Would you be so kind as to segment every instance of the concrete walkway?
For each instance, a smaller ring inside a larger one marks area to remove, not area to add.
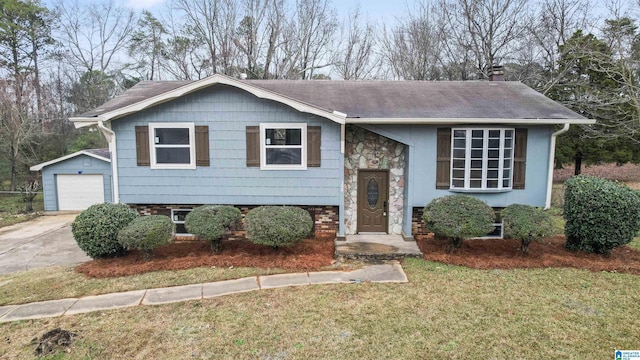
[[[217,282],[133,291],[47,301],[18,305],[0,306],[0,322],[6,322],[53,317],[145,305],[154,305],[211,298],[230,294],[286,287],[320,284],[343,284],[347,283],[358,284],[362,282],[382,282],[405,283],[409,281],[399,263],[372,265],[351,272],[339,271],[313,272],[258,276]]]

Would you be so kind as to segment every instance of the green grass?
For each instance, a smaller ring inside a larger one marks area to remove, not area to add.
[[[0,194],[0,227],[11,225],[32,219],[37,214],[31,213],[24,213],[25,205],[20,194]],[[43,198],[43,194],[38,194],[34,200],[33,206],[35,212],[42,212],[44,209]]]
[[[116,292],[200,283],[240,278],[250,276],[281,273],[285,270],[275,269],[243,268],[207,268],[203,267],[177,271],[160,271],[122,277],[101,279],[90,278],[75,272],[72,267],[50,267],[0,276],[0,305],[20,304],[39,301],[95,295]]]
[[[34,346],[29,341],[58,326],[80,335],[63,358],[73,359],[152,358],[162,354],[162,358],[305,359],[400,359],[423,358],[498,359],[508,358],[529,359],[551,358],[580,359],[612,358],[614,349],[636,349],[640,341],[640,311],[637,305],[640,301],[640,283],[637,276],[605,272],[597,273],[572,269],[498,270],[481,271],[418,260],[407,260],[404,267],[410,280],[408,284],[362,284],[309,286],[258,291],[205,300],[158,306],[147,306],[38,320],[16,322],[0,325],[3,340],[0,344],[0,358],[32,358]]]

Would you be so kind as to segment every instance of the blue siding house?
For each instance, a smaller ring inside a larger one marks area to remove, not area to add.
[[[422,208],[433,198],[455,193],[467,193],[479,197],[493,207],[500,208],[516,203],[549,206],[555,139],[572,125],[594,123],[518,82],[492,81],[448,82],[407,81],[327,81],[241,80],[222,75],[215,75],[198,81],[144,81],[93,111],[71,119],[77,127],[97,126],[110,142],[113,202],[127,203],[143,214],[168,214],[179,224],[188,210],[202,204],[230,204],[244,211],[259,205],[294,205],[306,208],[315,216],[316,232],[330,232],[340,236],[359,233],[382,233],[401,234],[409,239],[419,228]]]

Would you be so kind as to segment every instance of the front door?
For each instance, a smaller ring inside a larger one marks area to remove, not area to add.
[[[357,193],[358,200],[357,205],[358,209],[357,218],[357,229],[358,233],[367,232],[377,232],[386,233],[388,225],[388,181],[389,175],[388,170],[358,170],[358,176]]]

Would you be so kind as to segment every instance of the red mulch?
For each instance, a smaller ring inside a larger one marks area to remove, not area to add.
[[[531,243],[528,256],[522,256],[518,255],[519,241],[504,239],[486,239],[464,240],[462,247],[448,254],[445,250],[447,242],[442,240],[435,240],[431,234],[426,236],[416,236],[417,242],[424,255],[424,259],[433,261],[479,269],[543,268],[554,267],[567,267],[598,271],[622,272],[640,275],[640,251],[624,246],[614,249],[609,256],[579,252],[571,252],[564,248],[565,236],[558,236]]]
[[[306,239],[292,247],[282,247],[276,250],[267,246],[256,245],[244,239],[236,240],[223,240],[221,254],[215,254],[211,252],[209,242],[197,241],[175,242],[169,245],[156,249],[149,261],[144,261],[142,253],[132,250],[122,257],[92,260],[75,267],[76,271],[94,278],[117,277],[161,270],[178,270],[199,267],[238,267],[277,268],[296,270],[309,270],[331,265],[334,260],[334,237],[324,238]]]

